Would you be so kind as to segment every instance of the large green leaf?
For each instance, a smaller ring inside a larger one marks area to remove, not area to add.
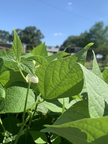
[[[90,116],[93,118],[98,117],[102,117],[104,115],[108,115],[108,86],[103,80],[93,73],[85,68],[83,65],[80,65],[83,71],[85,80],[86,90],[88,94],[88,104]]]
[[[48,64],[46,64],[39,69],[37,70],[37,74],[39,78],[40,82],[39,82],[38,86],[42,95],[45,99],[51,99],[59,97],[66,97],[75,95],[79,94],[82,89],[83,83],[83,75],[82,71],[79,66],[78,66],[76,62],[79,62],[84,63],[86,58],[85,55],[88,49],[92,44],[90,43],[83,49],[79,52],[77,54],[60,59],[53,61]]]
[[[48,99],[52,99],[58,97],[66,97],[78,94],[81,90],[83,85],[83,76],[82,71],[76,62],[76,57],[68,56],[70,57],[68,57],[54,61],[48,64],[49,65],[45,65],[40,69],[42,70],[38,69],[40,70],[37,69],[37,74],[40,80],[39,84],[38,85],[41,92],[44,98]]]
[[[59,117],[59,119],[57,119],[57,120],[54,124],[54,125],[58,125],[74,121],[86,118],[87,118],[91,117],[89,115],[88,108],[88,104],[87,100],[82,101],[78,102],[72,106]]]
[[[45,43],[43,43],[39,45],[32,50],[31,53],[36,56],[37,55],[43,56],[47,56],[47,52],[46,48]]]
[[[67,139],[74,144],[107,144],[108,140],[108,117],[104,117],[100,118],[88,118],[75,121],[59,125],[55,125],[49,126],[51,125],[46,125],[46,127],[50,128],[55,133]]]
[[[19,60],[20,55],[21,57],[22,49],[22,44],[15,30],[14,31],[14,40],[12,46],[12,51],[17,61],[18,60]]]
[[[88,104],[87,100],[85,100],[83,101],[77,102],[77,103],[73,105],[67,110],[55,121],[53,125],[59,125],[70,122],[82,119],[89,118],[90,118],[88,108]],[[48,132],[53,132],[49,130],[51,129],[46,128],[48,129],[44,129],[41,131],[45,132],[50,131]]]
[[[4,100],[0,102],[0,114],[7,113],[16,113],[23,112],[24,108],[25,101],[27,90],[27,88],[18,86],[12,86],[8,88],[7,88],[5,92],[6,92],[6,95]],[[29,92],[29,93],[27,105],[27,109],[31,108],[34,104],[35,102],[35,96],[33,92],[32,91],[31,89]]]

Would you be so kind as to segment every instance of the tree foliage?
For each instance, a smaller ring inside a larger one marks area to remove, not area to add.
[[[9,37],[9,32],[8,32],[4,30],[0,30],[0,42],[7,42]]]
[[[30,27],[25,27],[25,29],[16,29],[16,31],[22,43],[25,44],[29,45],[29,48],[32,44],[32,46],[36,46],[40,44],[41,44],[41,39],[44,38],[44,37],[41,31],[34,26],[28,26]],[[7,41],[12,42],[13,40],[13,30],[11,34],[9,34],[9,32],[4,31],[0,30],[0,40],[5,42],[9,42]]]
[[[97,22],[99,23],[95,23],[89,30],[82,33],[78,36],[73,36],[75,35],[70,36],[63,42],[62,47],[66,47],[70,45],[73,47],[83,47],[87,44],[91,42],[95,43],[94,44],[93,47],[96,48],[102,49],[103,47],[104,49],[108,48],[108,26],[105,26],[104,28],[104,23],[102,22]]]

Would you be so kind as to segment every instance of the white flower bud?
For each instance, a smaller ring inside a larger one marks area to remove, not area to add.
[[[33,60],[34,65],[37,63],[35,62],[37,61]]]
[[[29,73],[26,77],[26,81],[29,83],[30,82],[34,83],[38,83],[39,81],[38,77],[36,76],[34,76],[30,74]]]

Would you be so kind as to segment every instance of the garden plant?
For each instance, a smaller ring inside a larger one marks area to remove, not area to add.
[[[101,73],[96,60],[95,54],[93,51],[93,65],[92,70],[88,70],[84,65],[86,61],[87,52],[89,48],[94,44],[90,43],[81,50],[73,55],[69,56],[67,52],[61,51],[50,56],[46,49],[45,43],[43,43],[33,49],[26,54],[22,53],[22,44],[15,30],[14,31],[14,38],[13,42],[12,47],[10,51],[4,52],[0,56],[0,144],[67,144],[108,144],[108,69],[106,69]]]

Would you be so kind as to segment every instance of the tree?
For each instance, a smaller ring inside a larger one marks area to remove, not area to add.
[[[0,30],[0,42],[5,42],[9,41],[9,32],[2,30]]]
[[[99,48],[108,48],[108,27],[107,25],[104,29],[104,23],[103,22],[99,22],[97,23],[91,27],[91,30],[90,28],[89,33],[90,41],[94,42],[94,47]]]
[[[83,47],[89,43],[91,42],[95,42],[94,43],[93,47],[95,48],[102,49],[108,49],[108,26],[104,27],[104,23],[102,22],[97,22],[99,23],[95,23],[89,30],[90,31],[84,31],[86,32],[82,33],[78,36],[70,36],[63,42],[62,47],[64,47],[64,48],[70,45],[73,47]]]
[[[27,44],[28,45],[27,48],[30,49],[34,46],[36,46],[40,44],[41,43],[41,39],[44,38],[44,37],[40,30],[38,29],[34,26],[28,26],[30,27],[26,27],[26,28],[22,30],[23,29],[16,29],[16,31],[18,35],[21,40],[21,41],[23,44]],[[11,43],[13,40],[13,31],[11,35],[10,33],[9,40]]]

